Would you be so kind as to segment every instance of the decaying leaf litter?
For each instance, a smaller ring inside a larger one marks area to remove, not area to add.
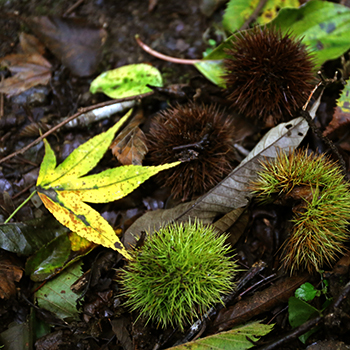
[[[185,221],[196,217],[207,223],[213,222],[218,232],[227,232],[242,265],[235,293],[224,298],[227,308],[218,305],[209,310],[207,315],[183,334],[145,322],[124,306],[126,299],[120,295],[119,270],[128,263],[117,253],[87,241],[57,222],[35,196],[6,224],[0,226],[2,278],[8,283],[2,292],[0,341],[9,349],[14,345],[17,350],[26,342],[34,344],[30,337],[37,339],[34,348],[45,349],[53,338],[56,345],[67,348],[106,346],[111,349],[118,347],[168,348],[193,339],[201,327],[203,340],[188,344],[192,346],[231,346],[240,341],[231,329],[235,326],[245,335],[243,349],[254,345],[245,339],[253,340],[271,331],[268,339],[276,346],[275,338],[291,331],[287,318],[295,329],[291,341],[284,343],[283,348],[304,348],[303,342],[332,341],[322,330],[325,325],[337,336],[332,342],[347,342],[346,323],[338,312],[348,313],[346,301],[340,303],[347,294],[348,255],[325,267],[325,271],[308,275],[301,273],[291,277],[279,269],[280,261],[279,249],[289,229],[284,203],[257,204],[245,185],[247,178],[254,178],[259,167],[258,159],[274,158],[278,148],[289,150],[300,145],[314,151],[331,154],[328,143],[313,134],[304,118],[296,115],[291,120],[269,129],[256,125],[242,116],[234,115],[237,160],[241,164],[215,188],[182,204],[153,178],[125,198],[106,204],[92,204],[88,206],[108,222],[128,250],[130,244],[142,246],[145,230],[152,231],[163,223],[175,220]],[[8,17],[5,21],[8,31],[7,44],[20,36],[19,21],[23,20],[28,26],[28,33],[39,37],[47,51],[39,51],[47,61],[44,74],[52,75],[49,86],[35,86],[19,95],[4,99],[4,114],[1,119],[2,159],[34,141],[39,135],[83,108],[102,102],[98,109],[83,110],[83,117],[102,118],[92,124],[84,121],[77,123],[81,128],[60,128],[45,141],[47,152],[55,153],[59,164],[63,164],[73,150],[105,132],[133,105],[143,123],[127,126],[114,144],[113,154],[120,155],[117,161],[108,151],[87,177],[97,179],[99,174],[127,164],[148,164],[147,156],[142,162],[152,115],[169,105],[184,104],[194,99],[200,103],[214,102],[230,110],[222,90],[198,75],[193,67],[181,66],[156,59],[137,48],[133,36],[137,34],[153,48],[170,56],[198,59],[214,39],[218,45],[225,38],[224,31],[211,23],[222,23],[215,17],[224,13],[224,27],[232,32],[241,28],[254,10],[254,4],[244,10],[241,3],[231,1],[228,7],[245,11],[238,22],[233,21],[225,7],[217,8],[213,16],[203,4],[153,4],[150,11],[144,2],[130,2],[112,18],[111,8],[104,4],[97,7],[90,1],[83,2],[66,18],[39,17],[38,2],[17,7],[22,18]],[[271,23],[284,31],[293,30],[316,52],[315,60],[319,66],[329,59],[321,71],[325,79],[332,79],[336,70],[340,70],[342,79],[347,80],[347,41],[331,41],[347,32],[349,8],[328,2],[312,1],[297,9],[299,3],[291,1]],[[67,189],[66,182],[50,187],[40,186],[39,168],[44,156],[43,142],[38,142],[26,151],[1,163],[1,187],[0,210],[4,221],[29,195],[36,183],[42,196],[54,203],[59,203],[57,192]],[[122,103],[131,103],[120,114],[104,119],[112,107],[102,105],[108,99],[101,94],[91,95],[88,91],[93,78],[109,69],[150,61],[160,72],[162,80],[147,82],[156,89],[136,91],[134,95],[146,93],[140,106],[128,98]],[[313,99],[312,119],[316,115],[316,126],[333,141],[344,161],[348,164],[347,104],[348,86],[343,87],[339,78],[337,82],[327,86],[321,100]],[[227,41],[195,66],[212,82],[217,83],[222,71],[220,59],[224,58]],[[281,6],[278,1],[270,1],[256,23],[267,24]],[[73,49],[83,47],[90,36],[92,40],[89,53],[92,59],[77,66],[81,59]],[[310,282],[312,298],[294,298],[294,291]],[[192,152],[180,151],[181,157],[190,163],[196,156],[195,152],[206,143],[203,138]],[[20,55],[11,45],[1,45],[1,56]],[[133,26],[127,26],[125,13],[133,14]],[[62,5],[55,4],[51,10],[64,14]],[[77,217],[88,226],[85,214],[78,212]],[[74,212],[75,202],[69,201],[69,216]],[[113,25],[101,29],[101,18]],[[3,8],[10,13],[17,6],[8,4]],[[265,324],[242,324],[263,319]],[[17,313],[16,323],[10,326],[15,309]],[[86,22],[77,21],[75,17],[89,17]],[[18,139],[19,130],[24,130],[25,138]],[[301,308],[309,311],[299,318]],[[40,35],[42,26],[49,35]],[[310,18],[319,20],[315,28]],[[51,299],[58,290],[61,296]],[[86,339],[86,334],[93,335],[94,339]],[[343,332],[336,326],[341,321]],[[62,36],[55,36],[55,27]],[[112,42],[119,41],[118,50]],[[60,303],[66,307],[53,308]],[[275,324],[273,330],[266,323]],[[305,336],[313,328],[313,335]],[[289,300],[290,311],[285,310]],[[100,66],[95,65],[102,56]]]

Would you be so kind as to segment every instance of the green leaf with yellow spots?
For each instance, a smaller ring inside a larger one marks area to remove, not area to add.
[[[132,64],[120,67],[103,73],[93,80],[90,87],[90,92],[93,93],[102,92],[112,98],[121,98],[138,95],[152,91],[147,85],[162,87],[163,83],[161,74],[158,69],[148,64],[141,63],[139,64]]]
[[[56,166],[56,157],[48,142],[44,139],[45,147],[45,155],[41,166],[37,183],[37,191],[46,208],[51,212],[60,223],[87,240],[116,250],[126,258],[130,258],[129,254],[110,225],[98,212],[84,202],[103,203],[117,200],[130,193],[141,184],[152,176],[163,170],[176,166],[181,162],[145,167],[132,165],[109,169],[98,174],[84,176],[95,167],[106,151],[111,143],[115,134],[131,113],[131,110],[116,124],[107,131],[94,137],[74,150],[60,165]]]

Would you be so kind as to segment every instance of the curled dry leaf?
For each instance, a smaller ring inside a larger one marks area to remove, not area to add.
[[[22,93],[32,87],[40,84],[45,85],[48,83],[51,77],[51,64],[42,56],[43,48],[37,39],[32,36],[26,35],[20,35],[20,45],[24,53],[7,55],[0,60],[0,65],[8,68],[14,76],[6,79],[0,83],[0,92],[5,94],[9,97]]]
[[[119,133],[113,142],[110,147],[113,155],[115,156],[122,165],[141,165],[144,157],[148,150],[145,142],[146,138],[143,132],[138,126],[144,121],[144,119],[142,111],[139,111],[132,119],[128,125],[124,129],[121,133]]]

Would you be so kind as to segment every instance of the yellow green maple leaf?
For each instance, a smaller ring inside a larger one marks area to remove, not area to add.
[[[131,114],[131,110],[116,124],[105,132],[98,135],[81,145],[70,154],[60,165],[56,166],[56,157],[48,142],[44,139],[45,147],[45,155],[41,165],[37,183],[37,191],[46,208],[52,213],[59,222],[82,237],[97,244],[116,250],[126,258],[130,259],[130,255],[125,248],[112,228],[102,216],[85,202],[96,203],[105,203],[119,199],[130,193],[142,183],[160,171],[176,166],[181,162],[177,162],[156,166],[123,166],[106,170],[98,174],[84,176],[97,165],[111,143],[117,131]]]

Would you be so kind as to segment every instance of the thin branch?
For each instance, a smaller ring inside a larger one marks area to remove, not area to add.
[[[284,348],[282,345],[295,339],[304,334],[308,331],[315,327],[323,321],[323,320],[322,316],[319,316],[306,322],[300,326],[294,329],[286,335],[271,344],[256,348],[258,350],[267,350],[280,349]]]
[[[252,22],[257,18],[260,12],[267,2],[267,0],[260,0],[259,4],[257,6],[254,11],[244,23],[239,30],[240,31],[247,29]]]
[[[117,99],[101,103],[95,105],[80,109],[80,111],[73,115],[68,118],[51,129],[42,135],[34,141],[21,149],[1,159],[0,160],[0,164],[14,157],[19,154],[22,154],[32,147],[57,130],[66,124],[83,114],[96,109],[99,108],[127,101],[136,100],[144,98],[153,95],[154,93],[152,90],[151,92],[145,93],[140,95]]]
[[[301,112],[301,116],[306,120],[310,128],[319,139],[320,139],[328,146],[338,159],[341,168],[343,173],[344,177],[347,178],[347,169],[346,164],[344,160],[334,143],[327,137],[323,135],[321,131],[316,125],[314,121],[310,116],[308,112],[302,110]]]
[[[197,59],[182,59],[169,56],[160,53],[154,50],[144,43],[143,43],[139,37],[139,35],[135,35],[135,39],[140,47],[145,51],[151,55],[160,59],[170,62],[180,64],[192,65],[200,62],[203,60]]]
[[[69,8],[66,11],[63,15],[63,17],[66,17],[84,2],[84,0],[79,0]]]

